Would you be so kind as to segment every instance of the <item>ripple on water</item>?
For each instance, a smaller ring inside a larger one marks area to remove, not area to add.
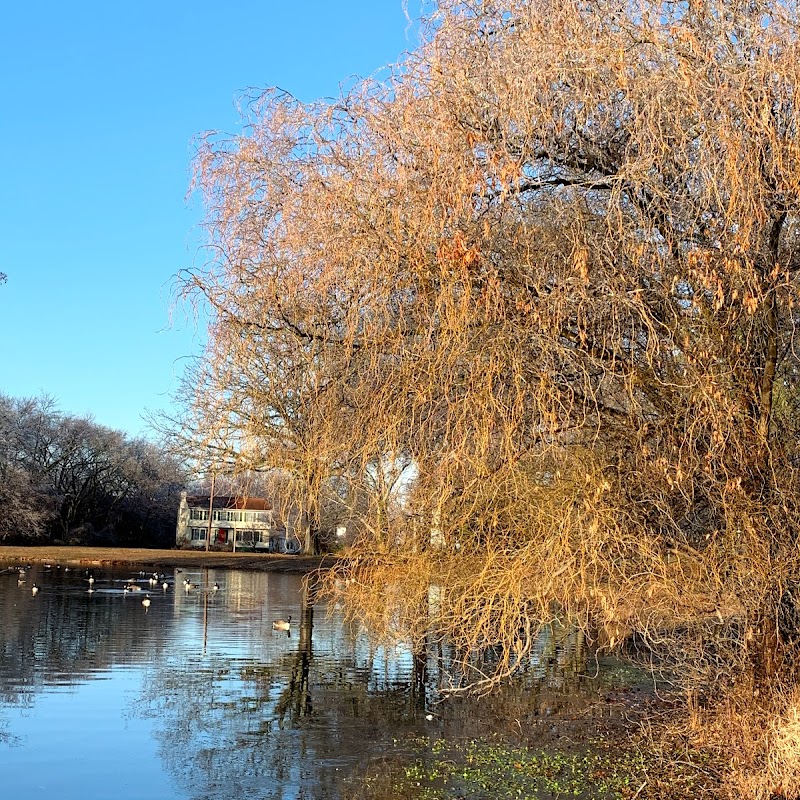
[[[403,735],[430,731],[424,713],[435,692],[437,659],[430,657],[428,683],[413,683],[414,660],[405,649],[371,647],[363,636],[344,625],[338,610],[329,615],[324,605],[304,611],[302,582],[297,576],[218,570],[166,570],[167,591],[130,571],[96,570],[92,594],[83,573],[47,573],[34,567],[28,577],[42,588],[37,596],[17,586],[15,576],[0,582],[0,766],[5,796],[27,793],[35,774],[39,792],[51,791],[62,800],[104,798],[147,787],[148,798],[213,800],[245,796],[337,798],[340,774],[377,757]],[[544,675],[560,657],[551,643],[543,645],[541,660],[530,668]],[[273,619],[293,617],[289,635],[271,630]],[[182,587],[184,577],[198,586],[187,593]],[[143,590],[125,592],[131,579]],[[141,605],[146,593],[152,598],[149,609]]]

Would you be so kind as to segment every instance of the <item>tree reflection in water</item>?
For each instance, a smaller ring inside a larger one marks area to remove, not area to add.
[[[170,576],[180,591],[155,596],[146,615],[138,597],[124,596],[121,588],[127,575],[105,575],[90,597],[80,578],[36,576],[43,589],[37,597],[0,582],[0,748],[14,744],[20,705],[28,705],[34,715],[38,697],[66,686],[72,692],[70,729],[62,732],[57,721],[37,720],[43,735],[36,740],[37,754],[44,761],[59,753],[64,737],[80,737],[85,774],[72,775],[75,787],[90,779],[96,766],[92,753],[102,751],[101,733],[81,728],[83,687],[101,678],[111,686],[118,680],[120,695],[142,686],[119,700],[124,719],[108,724],[129,737],[135,722],[138,733],[156,741],[160,766],[135,760],[152,757],[121,744],[131,765],[164,782],[163,797],[197,800],[250,796],[256,798],[339,798],[342,778],[381,758],[404,736],[423,733],[454,737],[485,735],[514,719],[529,726],[552,705],[563,690],[580,691],[585,655],[575,633],[554,628],[544,635],[522,672],[528,673],[518,687],[479,702],[463,699],[437,704],[437,689],[453,679],[454,652],[444,643],[431,643],[426,653],[372,647],[362,632],[346,628],[338,615],[319,604],[297,576],[216,570],[190,576],[199,588],[188,594],[179,589],[184,573]],[[292,614],[291,635],[271,631],[271,619]],[[85,794],[60,793],[65,800]],[[494,653],[483,653],[488,666]]]
[[[292,579],[298,595],[292,620],[300,618],[288,636],[271,631],[270,614],[257,625],[267,642],[282,649],[273,659],[259,663],[218,652],[173,656],[152,668],[137,712],[154,720],[160,755],[173,781],[195,797],[211,798],[229,796],[338,798],[341,774],[369,760],[400,734],[419,731],[421,721],[406,662],[386,657],[381,650],[370,650],[364,638],[346,630],[322,608],[317,610],[322,623],[315,629],[315,610],[309,588]],[[204,631],[204,641],[215,642],[213,609],[205,617],[209,630]]]

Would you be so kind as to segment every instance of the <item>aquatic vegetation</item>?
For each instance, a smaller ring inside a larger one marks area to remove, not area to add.
[[[647,783],[645,757],[640,753],[624,750],[612,750],[603,742],[593,743],[591,747],[566,749],[525,748],[494,739],[453,742],[440,739],[421,738],[402,744],[401,750],[411,745],[415,751],[411,758],[393,766],[382,763],[382,776],[365,777],[350,796],[377,798],[392,796],[420,800],[481,800],[507,798],[517,800],[556,800],[560,798],[583,798],[587,800],[622,800],[640,796]],[[371,782],[373,791],[365,789]]]

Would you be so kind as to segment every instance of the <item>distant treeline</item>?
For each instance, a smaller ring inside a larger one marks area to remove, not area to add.
[[[102,426],[87,418],[67,415],[60,412],[51,398],[15,399],[0,394],[0,543],[53,543],[146,546],[168,546],[174,543],[175,519],[180,491],[185,482],[185,474],[180,463],[154,443]]]

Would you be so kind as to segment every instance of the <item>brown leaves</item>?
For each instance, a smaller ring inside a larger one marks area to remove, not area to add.
[[[746,310],[751,315],[755,314],[758,309],[759,301],[754,297],[750,295],[745,295],[742,299],[742,305]]]
[[[791,25],[778,20],[767,29],[745,16],[732,28],[724,15],[707,24],[658,4],[657,13],[624,12],[618,4],[508,0],[495,6],[439,4],[421,46],[385,84],[365,82],[332,105],[304,105],[274,95],[256,109],[251,136],[206,147],[198,178],[206,194],[212,262],[198,289],[216,303],[209,362],[196,402],[203,423],[239,438],[268,465],[293,470],[298,493],[321,490],[332,477],[348,482],[352,512],[366,533],[356,551],[384,550],[388,564],[365,571],[344,593],[386,634],[417,636],[422,625],[403,615],[402,605],[428,582],[442,591],[437,631],[476,649],[495,624],[510,668],[521,617],[543,621],[556,608],[585,622],[588,614],[620,608],[618,636],[633,629],[657,641],[656,620],[704,634],[710,585],[736,595],[735,608],[753,609],[796,565],[783,548],[799,524],[795,446],[770,420],[772,390],[796,393],[795,234],[769,225],[784,213],[797,217],[800,159],[793,158],[798,117]],[[376,487],[377,468],[403,456],[413,465],[413,478],[391,492]],[[751,566],[766,544],[782,553],[776,574]],[[720,658],[738,659],[732,639],[713,643]],[[738,492],[731,489],[731,476],[749,476]],[[726,545],[739,529],[742,550]],[[434,527],[444,545],[430,548]]]
[[[574,255],[574,260],[575,268],[580,276],[584,284],[588,285],[589,281],[589,271],[588,267],[589,259],[589,255],[588,250],[584,247],[577,249]]]

